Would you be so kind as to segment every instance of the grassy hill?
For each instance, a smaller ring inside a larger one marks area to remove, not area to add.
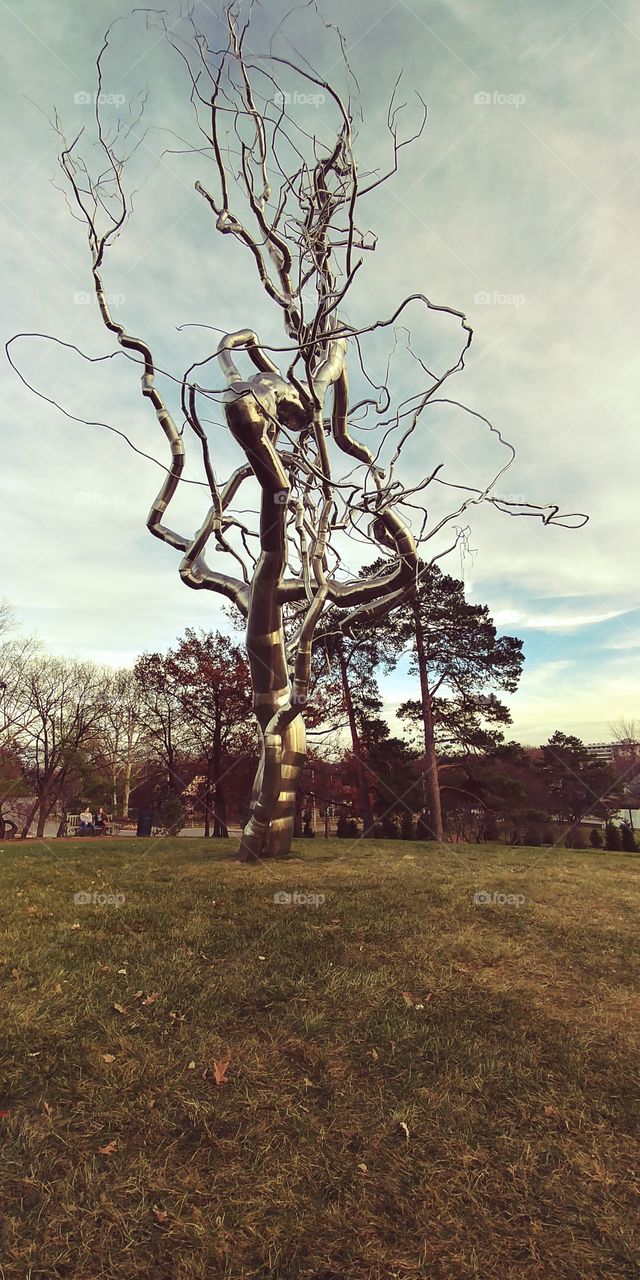
[[[0,973],[1,1277],[53,1280],[63,1277],[172,1280],[272,1277],[282,1280],[554,1280],[636,1278],[640,1272],[638,1097],[638,893],[640,859],[617,854],[460,845],[443,848],[399,842],[299,841],[294,859],[249,869],[231,859],[237,842],[129,839],[1,846]]]

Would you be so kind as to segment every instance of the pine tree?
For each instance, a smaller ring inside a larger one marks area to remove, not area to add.
[[[628,821],[624,821],[620,828],[621,845],[622,851],[629,852],[638,852],[634,831]]]
[[[611,823],[607,823],[605,830],[605,848],[609,851],[619,851],[621,848],[621,839],[618,827]]]

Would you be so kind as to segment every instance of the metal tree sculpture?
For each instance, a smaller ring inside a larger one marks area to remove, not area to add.
[[[132,359],[143,364],[142,395],[151,402],[171,449],[171,465],[146,522],[152,534],[180,552],[179,574],[188,587],[216,592],[230,599],[244,615],[255,712],[262,734],[262,751],[239,855],[246,860],[288,853],[293,833],[296,787],[305,755],[304,709],[308,699],[314,630],[325,605],[335,606],[346,631],[355,617],[377,617],[411,596],[416,586],[419,547],[423,565],[447,553],[465,534],[458,526],[451,544],[428,558],[424,547],[473,503],[487,501],[518,514],[540,514],[547,523],[557,519],[558,508],[528,508],[490,496],[499,475],[485,488],[468,489],[457,508],[429,525],[423,502],[428,485],[440,483],[441,463],[411,486],[397,473],[401,450],[447,378],[462,367],[473,333],[461,311],[434,304],[421,292],[404,299],[388,319],[357,327],[346,319],[345,298],[375,238],[357,230],[356,202],[396,173],[400,150],[423,133],[426,107],[414,135],[400,141],[394,96],[387,117],[393,160],[385,176],[360,177],[353,154],[352,113],[328,81],[285,57],[247,55],[246,32],[231,9],[226,15],[226,47],[215,53],[192,23],[189,44],[165,32],[187,68],[196,119],[206,145],[197,149],[214,168],[215,192],[196,182],[196,189],[213,214],[217,231],[238,241],[252,256],[262,287],[282,315],[286,337],[277,365],[251,327],[224,335],[213,354],[191,365],[180,382],[184,426],[179,428],[158,385],[151,347],[113,319],[103,283],[105,253],[128,219],[131,205],[125,194],[121,131],[108,135],[101,118],[102,59],[109,42],[109,31],[97,61],[96,127],[103,172],[94,176],[79,153],[79,136],[62,150],[61,163],[72,192],[76,211],[87,223],[96,296],[104,323]],[[429,383],[385,419],[391,399],[385,386],[350,409],[346,354],[356,354],[362,371],[361,336],[391,326],[411,303],[455,318],[462,328],[462,349],[455,363],[438,376],[426,371]],[[199,440],[210,500],[208,512],[194,537],[175,532],[166,522],[166,512],[184,475],[186,426]],[[302,130],[287,110],[288,95],[277,81],[293,77],[315,89],[335,114],[337,127],[329,144]],[[225,485],[218,484],[202,419],[202,405],[222,394],[227,427],[245,458]],[[347,575],[340,551],[354,537],[389,555],[387,571],[367,580]],[[259,485],[259,524],[253,531],[232,509],[233,500],[246,481]],[[216,357],[227,387],[222,392],[199,385],[195,373]],[[372,415],[381,436],[375,453],[353,433],[354,409],[361,424]],[[239,562],[241,577],[212,570],[205,557],[210,546]],[[378,463],[383,446],[396,432],[395,451],[385,469]]]

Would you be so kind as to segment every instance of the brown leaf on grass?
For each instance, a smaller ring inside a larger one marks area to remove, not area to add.
[[[408,1007],[414,1007],[414,999],[412,993],[404,991],[401,993],[405,1002]]]
[[[230,1065],[230,1060],[213,1061],[214,1076],[216,1085],[220,1086],[224,1083],[227,1083],[226,1076],[227,1071]]]
[[[21,971],[17,968],[13,968],[11,971],[11,975],[16,981],[20,976]]]
[[[109,1156],[115,1153],[118,1145],[117,1140],[113,1140],[102,1147],[98,1147],[98,1153],[102,1155]]]
[[[46,1100],[43,1100],[43,1108],[47,1116],[52,1116],[53,1110]]]
[[[148,995],[142,1002],[144,1006],[152,1005],[159,997],[159,993],[156,992]]]
[[[59,982],[55,984],[54,990],[54,994],[58,995],[62,994],[62,987],[60,983]]]
[[[73,930],[78,930],[82,927],[81,926],[79,922],[74,922],[71,926],[72,931]]]
[[[32,915],[37,914],[37,907],[33,905],[31,905],[27,907],[27,914],[28,914]]]
[[[98,960],[98,969],[102,972],[110,972],[112,967],[108,964],[104,964]]]
[[[115,1055],[106,1053],[101,1056],[104,1063],[110,1064],[116,1061]]]
[[[114,1003],[112,1006],[113,1009],[122,1015],[124,1015],[128,1012],[126,1008],[118,1003]]]
[[[189,1070],[194,1070],[196,1066],[196,1061],[192,1060],[188,1063],[187,1068]]]
[[[379,1055],[376,1049],[372,1047],[371,1051],[371,1055],[373,1060],[376,1061],[379,1059]]]
[[[153,1209],[153,1215],[156,1222],[162,1225],[168,1221],[168,1213],[160,1210],[154,1206]]]
[[[8,1110],[0,1110],[0,1119],[8,1118],[10,1115],[10,1111]]]

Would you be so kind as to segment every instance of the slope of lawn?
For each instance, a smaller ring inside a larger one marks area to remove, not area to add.
[[[640,1273],[638,1093],[638,893],[640,859],[620,854],[393,842],[299,841],[292,860],[249,868],[234,861],[235,841],[114,839],[1,845],[0,954],[0,1274],[2,1280],[275,1278],[279,1280],[557,1280],[637,1278]],[[87,903],[73,901],[78,892],[103,895]]]

